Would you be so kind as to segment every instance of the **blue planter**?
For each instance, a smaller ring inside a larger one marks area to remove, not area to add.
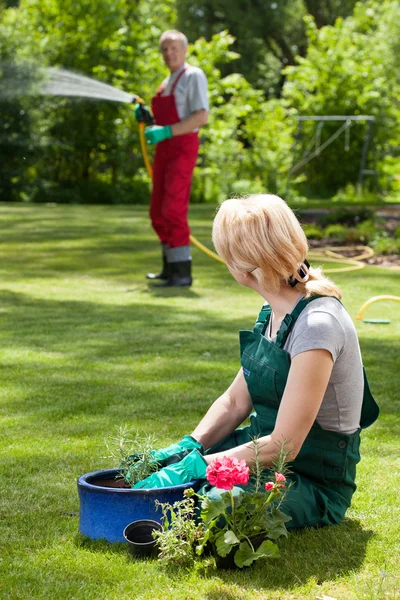
[[[115,480],[116,476],[120,473],[119,469],[111,469],[93,472],[81,476],[78,480],[78,491],[80,502],[80,512],[79,531],[86,536],[93,539],[105,539],[110,542],[126,542],[123,533],[126,526],[136,520],[148,519],[161,522],[162,512],[156,509],[155,500],[172,503],[183,498],[183,492],[191,487],[197,491],[200,483],[195,481],[182,485],[159,489],[132,489],[128,487],[122,487],[123,479]]]

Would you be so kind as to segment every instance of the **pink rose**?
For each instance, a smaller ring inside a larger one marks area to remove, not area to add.
[[[275,472],[275,479],[277,483],[281,483],[286,482],[286,478],[283,474]]]
[[[225,490],[231,490],[236,484],[245,485],[249,482],[250,470],[245,461],[225,456],[221,458],[215,458],[208,466],[206,470],[207,481],[212,485]]]
[[[274,483],[272,482],[269,482],[265,483],[265,490],[267,491],[271,491],[274,487]]]

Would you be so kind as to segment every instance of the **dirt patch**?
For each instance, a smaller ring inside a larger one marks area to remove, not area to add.
[[[330,238],[325,238],[321,240],[309,240],[310,249],[316,249],[330,247],[335,251],[335,245],[340,246],[340,252],[338,249],[338,254],[340,254],[347,258],[353,258],[360,255],[361,251],[357,244],[347,244],[346,247],[337,243],[336,245]],[[365,264],[386,267],[400,267],[400,254],[391,254],[389,255],[375,255],[369,258],[359,261]]]

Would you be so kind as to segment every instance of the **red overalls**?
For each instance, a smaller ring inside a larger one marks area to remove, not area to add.
[[[188,246],[190,231],[187,219],[192,176],[198,153],[199,143],[197,131],[167,139],[157,144],[153,164],[153,183],[150,207],[150,216],[153,227],[162,243],[166,243],[168,247]],[[165,86],[161,86],[152,100],[152,111],[157,125],[171,125],[180,121],[175,102],[174,91],[179,80],[187,68],[184,68],[176,79],[172,87],[170,95],[162,96]]]

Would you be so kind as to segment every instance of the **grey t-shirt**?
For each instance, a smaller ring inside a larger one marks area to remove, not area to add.
[[[324,297],[310,302],[300,314],[284,345],[284,349],[290,354],[291,358],[305,351],[316,349],[325,349],[331,353],[334,363],[333,370],[319,411],[316,419],[319,425],[325,429],[350,434],[359,428],[364,386],[361,354],[357,335],[354,324],[343,305],[334,298]]]
[[[208,85],[206,77],[203,71],[199,68],[191,66],[187,62],[179,70],[173,73],[164,80],[161,84],[166,86],[161,96],[170,95],[173,84],[184,68],[187,68],[180,78],[175,88],[174,93],[177,110],[180,120],[184,119],[191,115],[195,111],[203,109],[209,111],[209,103],[207,93]]]

